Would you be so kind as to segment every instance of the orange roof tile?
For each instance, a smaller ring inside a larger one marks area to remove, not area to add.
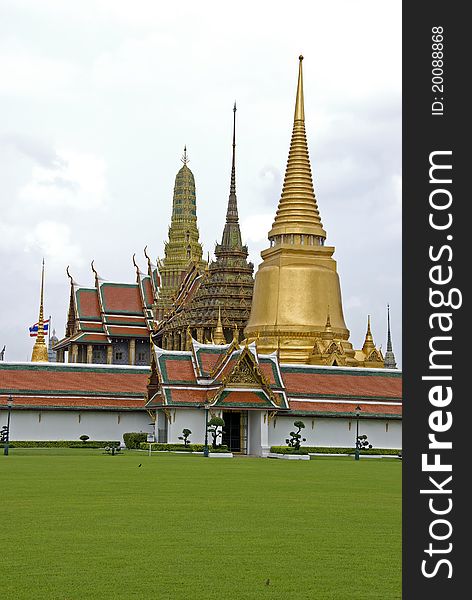
[[[100,287],[105,312],[110,313],[117,312],[121,312],[138,314],[142,314],[143,312],[139,290],[137,285],[133,285],[106,283],[102,283]]]
[[[320,412],[333,413],[348,413],[355,414],[357,403],[319,402],[306,402],[291,399],[290,404],[291,411],[306,411],[316,413]],[[379,414],[398,415],[402,415],[402,406],[394,404],[360,403],[361,411],[361,415]]]
[[[181,358],[176,358],[168,355],[165,359],[165,368],[167,375],[166,381],[171,382],[181,382],[196,383],[196,380],[192,362],[190,356]]]
[[[289,396],[293,394],[322,395],[338,396],[337,395],[360,397],[373,397],[402,398],[402,377],[394,377],[370,375],[351,375],[344,373],[334,374],[302,372],[291,372],[283,368],[282,375]]]
[[[100,309],[97,292],[95,289],[78,289],[76,294],[79,316],[82,318],[87,317],[91,317],[100,319],[101,312]]]
[[[126,393],[145,395],[147,386],[148,372],[135,372],[131,370],[119,370],[89,367],[89,368],[51,368],[44,368],[17,368],[0,370],[0,393],[5,393],[9,390],[21,390],[50,392],[59,391],[71,391],[87,393],[117,394]]]

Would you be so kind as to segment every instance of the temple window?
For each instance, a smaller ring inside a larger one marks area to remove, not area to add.
[[[115,352],[115,360],[122,360],[123,358],[123,352]]]

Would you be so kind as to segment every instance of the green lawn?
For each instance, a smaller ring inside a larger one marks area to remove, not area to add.
[[[129,451],[113,457],[96,450],[54,449],[35,450],[13,449],[8,457],[0,456],[0,534],[2,556],[0,560],[0,596],[2,600],[43,599],[242,600],[246,599],[301,600],[401,599],[401,461],[391,459],[316,458],[308,462],[249,458],[219,459],[161,453],[149,457],[145,452]]]

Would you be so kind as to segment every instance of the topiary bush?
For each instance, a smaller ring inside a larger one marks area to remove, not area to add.
[[[140,448],[140,444],[147,441],[147,433],[139,432],[131,432],[129,433],[123,433],[123,439],[125,444],[128,449],[136,449]]]
[[[298,428],[296,432],[290,432],[291,437],[286,439],[287,446],[293,449],[298,450],[300,449],[301,441],[306,441],[306,438],[302,438],[300,433],[301,429],[305,428],[305,425],[303,421],[294,421],[294,426]]]
[[[212,444],[213,450],[220,446],[217,442],[218,442],[218,437],[222,437],[223,431],[221,428],[224,427],[225,423],[221,417],[213,416],[208,423],[208,430],[212,436],[213,440]]]
[[[188,446],[190,442],[188,438],[192,432],[189,429],[185,428],[182,432],[183,435],[178,437],[178,439],[183,440],[185,446]]]

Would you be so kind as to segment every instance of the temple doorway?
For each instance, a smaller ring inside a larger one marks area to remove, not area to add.
[[[247,411],[223,411],[223,415],[222,415],[225,425],[223,429],[222,444],[227,446],[231,452],[242,453],[247,453]]]

